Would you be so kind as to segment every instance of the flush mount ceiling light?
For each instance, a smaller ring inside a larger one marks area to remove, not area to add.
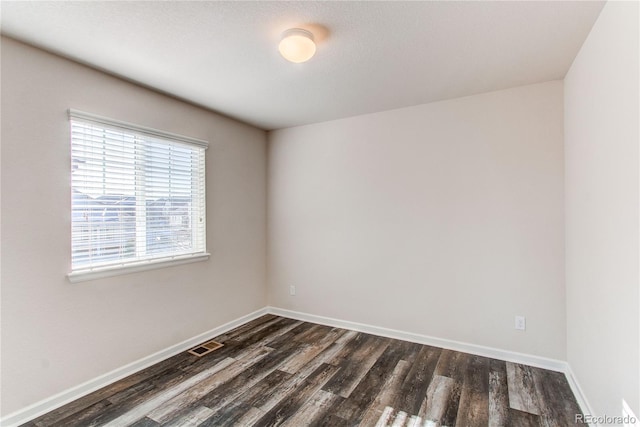
[[[287,30],[282,33],[282,37],[278,47],[282,56],[289,61],[296,63],[301,63],[310,59],[316,53],[316,47],[312,33],[303,29],[295,28]]]

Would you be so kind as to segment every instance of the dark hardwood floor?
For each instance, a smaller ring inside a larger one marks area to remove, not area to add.
[[[225,346],[200,358],[185,352],[148,368],[29,422],[24,426],[265,426],[282,425],[295,427],[306,426],[463,426],[572,426],[580,410],[563,374],[513,363],[269,315],[265,315],[217,338]]]

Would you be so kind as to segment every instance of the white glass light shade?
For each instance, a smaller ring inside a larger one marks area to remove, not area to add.
[[[286,31],[282,34],[282,38],[278,48],[282,56],[289,61],[296,63],[304,62],[310,59],[316,53],[316,46],[313,40],[313,34],[308,31],[301,29],[291,29]]]

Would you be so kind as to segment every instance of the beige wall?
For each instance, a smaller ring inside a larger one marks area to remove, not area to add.
[[[2,327],[2,411],[4,415],[215,327],[265,306],[266,192],[266,134],[259,130],[7,39],[2,38],[2,194]],[[138,124],[208,140],[207,171],[208,248],[212,255],[209,261],[70,285],[66,277],[70,264],[70,174],[69,129],[66,111],[70,107]]]
[[[556,81],[441,102],[271,132],[269,138],[269,304],[308,313],[563,360],[565,356],[565,324],[563,196],[563,89],[561,81]],[[527,332],[514,331],[514,315],[527,316]],[[289,285],[297,286],[297,296],[289,296]]]
[[[594,411],[599,415],[619,416],[621,412],[621,402],[624,398],[640,416],[639,349],[639,201],[639,118],[638,2],[608,2],[565,78],[566,210],[566,267],[568,338],[568,360]]]

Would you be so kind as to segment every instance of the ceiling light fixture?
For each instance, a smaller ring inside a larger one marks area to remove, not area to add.
[[[315,55],[316,47],[312,33],[303,29],[295,28],[284,31],[280,42],[278,48],[282,56],[289,61],[296,63],[300,63],[305,62]]]

